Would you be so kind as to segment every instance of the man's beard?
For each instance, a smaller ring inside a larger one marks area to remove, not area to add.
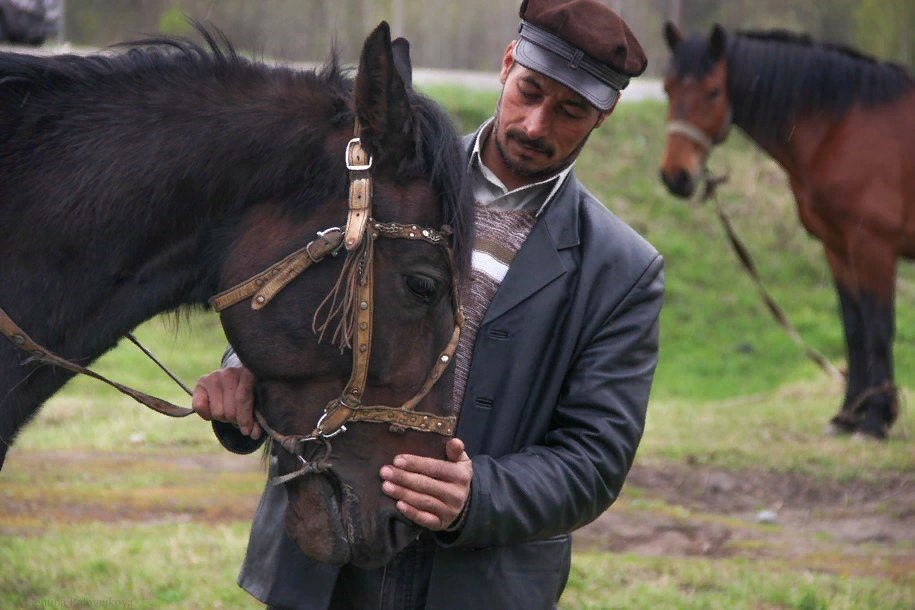
[[[493,128],[493,134],[495,145],[503,163],[514,173],[523,178],[534,181],[539,181],[558,174],[574,162],[590,136],[590,131],[579,144],[567,157],[556,164],[535,170],[530,169],[510,158],[506,149],[506,143],[500,139],[500,117],[496,116]],[[548,158],[555,154],[555,149],[548,144],[543,138],[531,139],[526,136],[518,129],[508,129],[505,134],[506,139],[510,139],[520,144],[541,152]]]

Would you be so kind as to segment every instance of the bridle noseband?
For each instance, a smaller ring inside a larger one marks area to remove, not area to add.
[[[732,122],[732,108],[729,104],[725,119],[718,131],[714,136],[710,136],[703,130],[691,122],[686,120],[672,120],[667,123],[667,133],[673,135],[680,135],[685,137],[699,146],[703,154],[703,160],[707,158],[713,147],[723,142],[729,133]]]
[[[345,249],[350,263],[356,266],[355,296],[352,333],[352,369],[349,380],[340,395],[327,403],[313,430],[307,435],[285,435],[273,429],[259,411],[254,412],[258,422],[269,436],[303,463],[300,469],[271,481],[279,485],[299,476],[326,469],[330,450],[328,439],[346,431],[346,424],[352,422],[388,423],[392,431],[402,432],[408,429],[423,432],[432,432],[448,437],[453,436],[456,424],[456,415],[443,416],[417,411],[416,407],[434,386],[452,361],[464,320],[453,253],[449,243],[451,231],[447,224],[439,230],[411,225],[378,222],[371,215],[373,161],[362,146],[356,127],[356,136],[347,143],[346,164],[350,177],[348,216],[344,229],[334,227],[319,233],[316,239],[267,269],[210,299],[211,305],[220,312],[250,297],[251,309],[259,310],[268,304],[276,294],[310,266]],[[380,238],[417,240],[446,248],[452,275],[452,302],[455,322],[452,334],[417,393],[398,407],[364,405],[363,396],[367,381],[372,342],[374,299],[373,249],[375,240]],[[323,442],[326,455],[318,462],[310,462],[304,457],[305,445],[311,442]]]

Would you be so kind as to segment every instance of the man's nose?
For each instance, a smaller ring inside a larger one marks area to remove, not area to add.
[[[543,105],[539,105],[531,108],[524,121],[524,127],[527,137],[531,139],[537,139],[547,135],[549,128],[549,116],[548,109]]]

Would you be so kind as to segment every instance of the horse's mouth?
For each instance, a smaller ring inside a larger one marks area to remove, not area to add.
[[[352,528],[347,522],[348,518],[339,494],[339,483],[334,476],[323,474],[310,476],[287,483],[288,505],[286,516],[286,531],[308,557],[333,565],[344,565],[352,559]]]
[[[306,555],[321,562],[339,566],[349,563],[365,569],[380,567],[416,538],[419,528],[400,515],[396,509],[364,511],[362,502],[351,486],[331,471],[290,482],[287,486],[289,501],[286,516],[286,531]]]

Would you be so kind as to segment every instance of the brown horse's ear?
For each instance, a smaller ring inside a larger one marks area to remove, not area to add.
[[[724,56],[726,47],[726,32],[722,26],[716,23],[711,32],[708,43],[710,56],[714,62]]]
[[[412,66],[410,56],[410,45],[407,39],[400,37],[393,41],[392,46],[395,66],[399,75],[407,88],[412,88]]]
[[[664,30],[663,32],[666,43],[671,52],[675,53],[677,48],[684,38],[681,32],[673,22],[667,21],[664,26]]]
[[[406,87],[397,69],[389,25],[383,21],[366,39],[362,52],[354,89],[355,111],[361,126],[361,136],[363,145],[370,154],[378,157],[379,161],[392,160],[411,155],[410,145],[412,129],[412,119]]]

